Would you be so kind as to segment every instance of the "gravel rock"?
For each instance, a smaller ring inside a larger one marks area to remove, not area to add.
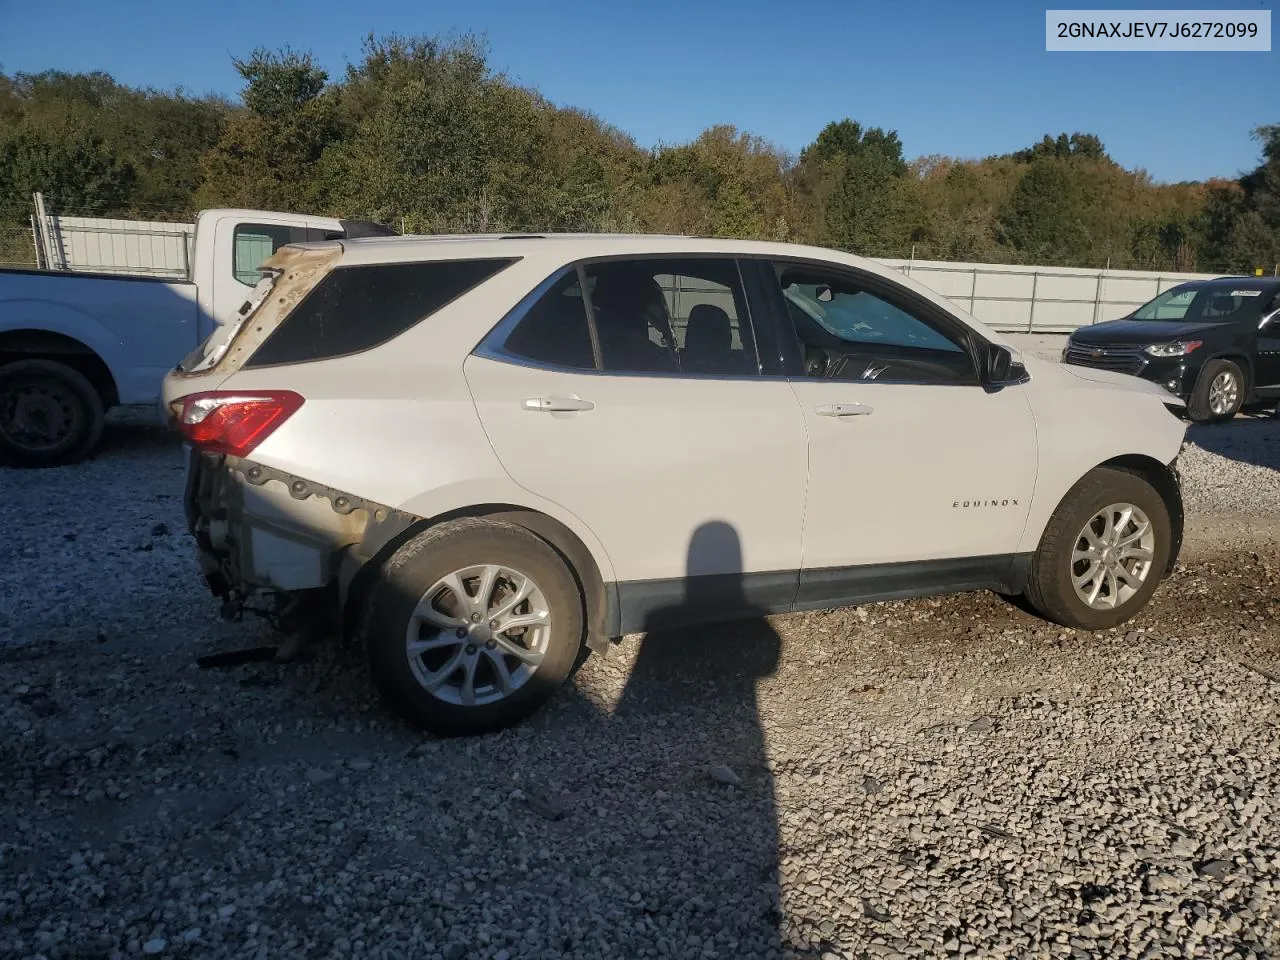
[[[734,786],[739,786],[743,783],[741,778],[730,766],[723,764],[716,764],[708,767],[708,774],[712,780],[724,784]]]
[[[1220,859],[1207,861],[1196,865],[1195,871],[1198,875],[1220,881],[1225,880],[1232,868],[1232,862]]]
[[[196,668],[195,655],[270,644],[263,622],[224,623],[202,584],[182,520],[182,455],[166,433],[112,423],[102,456],[72,469],[0,473],[12,518],[0,547],[0,957],[138,956],[160,946],[163,956],[436,958],[762,957],[1280,957],[1280,729],[1274,721],[1280,660],[1280,422],[1244,420],[1193,431],[1182,464],[1189,530],[1179,567],[1133,624],[1094,634],[1058,629],[988,594],[878,604],[700,629],[690,636],[631,638],[586,663],[550,707],[521,727],[479,739],[429,739],[391,716],[372,690],[359,649],[324,643],[308,661]]]

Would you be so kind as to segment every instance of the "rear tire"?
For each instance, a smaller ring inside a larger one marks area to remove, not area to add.
[[[1246,398],[1247,382],[1239,365],[1229,360],[1212,360],[1205,364],[1188,403],[1187,409],[1192,422],[1218,423],[1229,421],[1239,412]]]
[[[470,735],[494,731],[523,720],[537,709],[567,680],[584,645],[584,602],[575,577],[560,555],[542,539],[516,524],[467,517],[442,524],[417,535],[398,550],[378,572],[367,602],[362,630],[373,679],[392,706],[413,723],[439,735]]]
[[[55,361],[34,358],[20,360],[0,366],[0,460],[15,466],[32,468],[57,466],[79,462],[92,453],[100,440],[105,420],[105,409],[102,399],[86,377],[71,367]]]
[[[1167,506],[1157,490],[1136,474],[1109,468],[1097,468],[1089,473],[1072,488],[1054,512],[1034,556],[1025,595],[1033,607],[1047,619],[1072,628],[1099,630],[1116,626],[1132,618],[1147,604],[1167,569],[1172,545],[1172,526]]]

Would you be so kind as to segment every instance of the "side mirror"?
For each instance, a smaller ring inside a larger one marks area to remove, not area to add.
[[[987,350],[984,378],[987,385],[995,386],[1017,382],[1025,376],[1026,372],[1022,364],[1017,362],[1010,351],[1005,347],[993,344]]]

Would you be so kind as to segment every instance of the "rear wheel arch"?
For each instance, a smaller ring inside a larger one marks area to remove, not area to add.
[[[94,349],[76,338],[58,332],[31,328],[0,332],[0,366],[26,359],[41,359],[60,363],[75,370],[87,379],[98,394],[105,409],[119,404],[119,394],[115,379],[108,365]]]
[[[354,636],[365,597],[376,573],[402,545],[429,529],[459,518],[481,518],[510,523],[525,529],[549,544],[562,558],[577,581],[583,598],[588,645],[598,650],[617,634],[617,605],[613,597],[613,585],[605,582],[594,556],[581,538],[562,522],[538,510],[513,504],[491,503],[464,507],[412,522],[389,540],[355,573],[348,588],[342,614],[344,635]]]

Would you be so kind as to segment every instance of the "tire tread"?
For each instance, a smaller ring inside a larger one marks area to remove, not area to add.
[[[1117,485],[1142,484],[1152,495],[1153,505],[1159,504],[1160,517],[1155,516],[1144,506],[1153,524],[1158,524],[1163,541],[1158,540],[1152,571],[1148,576],[1158,581],[1163,575],[1170,546],[1170,524],[1167,508],[1159,493],[1134,472],[1115,467],[1098,467],[1087,474],[1069,491],[1053,514],[1033,555],[1031,572],[1024,590],[1027,601],[1047,619],[1064,626],[1083,629],[1105,629],[1127,620],[1145,606],[1146,600],[1135,606],[1125,605],[1119,616],[1098,611],[1087,620],[1070,605],[1072,599],[1064,594],[1057,582],[1059,571],[1057,567],[1064,549],[1070,550],[1086,518],[1080,516],[1082,506],[1111,496],[1136,498],[1121,491],[1111,494],[1106,492]]]

